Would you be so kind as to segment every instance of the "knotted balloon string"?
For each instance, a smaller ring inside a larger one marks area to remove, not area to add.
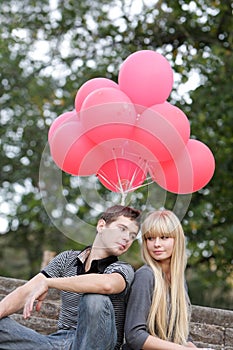
[[[124,206],[125,206],[127,195],[127,194],[128,193],[125,192],[121,193],[121,205]]]
[[[153,183],[155,183],[154,182],[150,176],[146,178],[146,179],[145,183],[136,186],[132,186],[132,182],[134,182],[131,180],[130,184],[127,189],[124,189],[121,183],[121,180],[119,174],[119,170],[118,172],[118,181],[119,185],[117,185],[113,182],[107,178],[108,177],[103,175],[105,174],[98,174],[98,176],[102,178],[106,183],[112,187],[116,187],[115,188],[121,195],[121,205],[125,205],[127,196],[129,192],[131,192],[149,185]],[[137,173],[136,169],[135,171],[132,178],[136,176],[136,171]],[[118,166],[117,163],[116,166]]]
[[[117,182],[112,181],[103,171],[101,174],[98,174],[107,184],[116,189],[116,192],[120,193],[121,197],[121,205],[125,205],[128,193],[153,183],[151,177],[146,177],[146,183],[139,185],[134,185],[134,183],[137,178],[138,174],[142,171],[146,174],[148,170],[148,162],[144,159],[142,157],[138,157],[138,154],[135,154],[131,151],[130,153],[127,149],[127,145],[124,145],[124,147],[112,148],[112,159],[114,160],[116,172]],[[130,159],[135,159],[135,163],[139,166],[133,172],[130,180],[128,179],[125,181],[121,178],[118,160],[121,156],[125,156]]]

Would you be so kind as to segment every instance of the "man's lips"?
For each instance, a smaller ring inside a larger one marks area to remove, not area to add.
[[[122,243],[118,243],[120,242],[116,243],[122,248],[120,249],[125,249],[126,247],[126,245]]]

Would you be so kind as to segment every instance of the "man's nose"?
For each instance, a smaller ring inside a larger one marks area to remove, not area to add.
[[[126,230],[123,234],[123,239],[127,242],[129,242],[130,238],[130,233],[127,231]]]

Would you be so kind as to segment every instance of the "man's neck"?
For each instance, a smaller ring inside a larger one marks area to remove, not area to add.
[[[90,268],[93,260],[98,260],[106,258],[109,256],[105,250],[99,248],[95,248],[93,245],[88,256],[85,262],[85,271],[88,271]]]

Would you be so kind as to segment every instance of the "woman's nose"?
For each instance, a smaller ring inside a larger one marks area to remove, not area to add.
[[[155,246],[160,246],[160,237],[156,237],[154,243]]]

